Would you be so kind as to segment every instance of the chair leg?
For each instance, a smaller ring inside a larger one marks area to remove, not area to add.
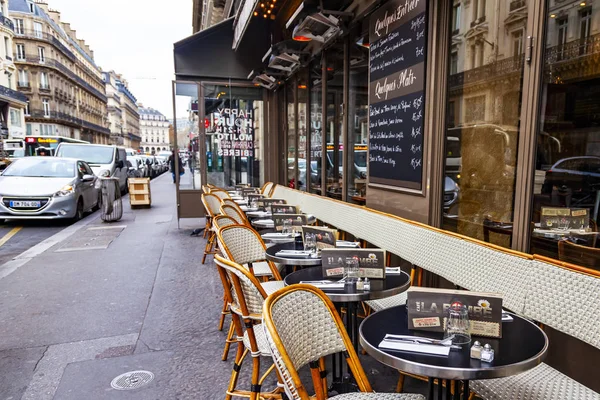
[[[206,256],[211,253],[212,244],[214,241],[215,234],[211,231],[209,234],[209,237],[206,244],[204,253],[202,261],[202,264],[205,264]]]
[[[237,350],[232,372],[227,392],[226,393],[226,400],[231,400],[233,395],[235,394],[237,383],[242,362],[248,353],[248,351],[241,340],[237,340]],[[232,315],[232,324],[234,327],[234,335],[240,338],[243,336],[243,332],[239,318],[237,315]]]
[[[401,371],[400,373],[397,384],[396,391],[397,393],[401,393],[403,390],[405,376]]]
[[[226,299],[225,298],[223,302],[224,302],[218,327],[218,330],[222,332],[225,320],[226,315],[227,315],[230,313],[228,304]]]
[[[223,353],[222,357],[222,361],[226,361],[227,360],[231,344],[232,343],[236,342],[236,340],[234,340],[235,333],[233,323],[231,323],[230,326],[229,331],[227,336]]]
[[[260,355],[254,356],[252,356],[253,362],[253,367],[251,381],[251,389],[250,400],[259,400],[260,396],[261,388],[259,382],[260,376]]]
[[[475,393],[473,392],[472,391],[469,395],[469,400],[474,400],[475,396]]]

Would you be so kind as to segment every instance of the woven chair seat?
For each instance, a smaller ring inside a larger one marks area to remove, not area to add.
[[[546,364],[544,363],[526,372],[513,376],[505,378],[486,380],[477,380],[471,382],[471,389],[478,395],[484,399],[489,400],[511,400],[515,399],[524,400],[562,400],[566,399],[575,400],[600,400],[600,394],[597,393],[579,383]]]
[[[335,396],[330,398],[332,400],[425,400],[424,396],[419,394],[399,393],[348,393]]]
[[[259,262],[252,263],[254,275],[258,277],[267,276],[271,276],[273,275],[268,263],[269,262],[263,261]],[[248,267],[248,264],[244,264],[245,267]]]
[[[262,288],[266,291],[267,296],[284,287],[285,286],[284,281],[271,281],[267,282],[262,282],[261,284]]]
[[[384,298],[375,300],[366,301],[367,305],[373,309],[376,312],[396,306],[405,305],[407,300],[407,291],[399,294]]]
[[[253,326],[254,333],[256,340],[257,345],[261,356],[270,357],[272,356],[266,337],[262,324],[258,324]],[[243,343],[246,348],[251,352],[251,348],[250,341],[248,335],[248,330],[245,330],[243,338]]]

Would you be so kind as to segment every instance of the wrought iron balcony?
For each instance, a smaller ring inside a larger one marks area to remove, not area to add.
[[[50,86],[48,83],[44,84],[40,83],[39,88],[42,91],[49,91],[47,92],[51,91]]]
[[[17,91],[4,86],[0,86],[0,96],[7,98],[14,99],[14,100],[26,103],[28,99],[27,98],[24,94]]]
[[[600,53],[600,34],[596,34],[588,37],[548,48],[545,55],[545,65],[577,59],[588,55]]]
[[[8,28],[14,32],[14,23],[8,18],[3,15],[0,15],[0,24]]]
[[[449,76],[449,88],[453,88],[478,82],[491,81],[499,77],[521,72],[524,65],[524,54],[505,59],[476,68],[455,74]]]
[[[38,109],[31,109],[29,116],[31,118],[49,118],[57,120],[60,122],[64,122],[81,127],[96,131],[102,133],[107,134],[111,134],[109,129],[85,120],[62,112],[52,111],[45,113],[44,110]]]

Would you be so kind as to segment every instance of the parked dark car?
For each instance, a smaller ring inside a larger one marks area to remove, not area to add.
[[[593,207],[596,199],[596,193],[600,188],[600,157],[590,156],[585,156],[581,157],[573,157],[562,159],[555,163],[546,173],[544,183],[542,189],[542,194],[551,194],[555,188],[559,193],[570,196],[571,201],[569,206],[584,207]]]

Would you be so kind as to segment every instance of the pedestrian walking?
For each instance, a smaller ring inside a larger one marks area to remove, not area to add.
[[[169,156],[168,160],[170,168],[172,175],[173,183],[176,183],[175,169],[175,158],[177,157],[178,161],[179,171],[179,175],[182,176],[185,172],[184,166],[181,157],[177,154],[176,156],[176,150],[173,150],[171,155]]]

